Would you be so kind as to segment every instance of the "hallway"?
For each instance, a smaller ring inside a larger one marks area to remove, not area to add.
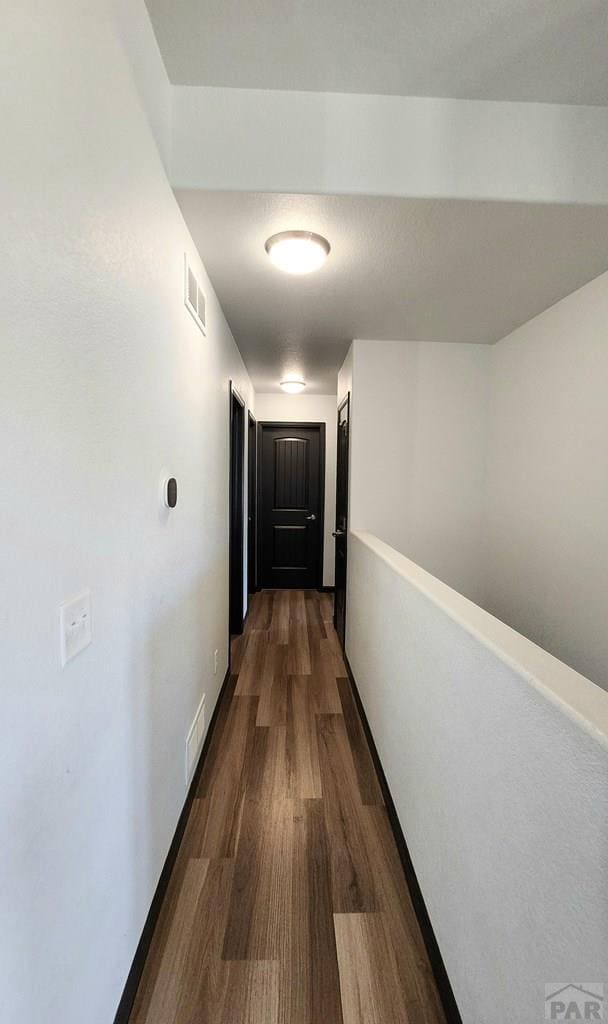
[[[313,591],[266,591],[253,596],[245,633],[233,641],[233,674],[220,701],[217,719],[184,836],[159,919],[131,1019],[133,1024],[438,1024],[444,1020],[419,928],[412,908],[378,782],[333,627],[331,596]]]

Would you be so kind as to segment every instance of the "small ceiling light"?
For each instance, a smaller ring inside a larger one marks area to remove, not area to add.
[[[288,379],[280,382],[280,387],[285,391],[292,394],[299,394],[306,386],[305,381],[298,379]]]
[[[283,231],[272,236],[265,242],[265,249],[274,265],[281,270],[291,274],[300,275],[307,274],[320,268],[325,261],[330,251],[330,243],[320,235],[306,231]]]

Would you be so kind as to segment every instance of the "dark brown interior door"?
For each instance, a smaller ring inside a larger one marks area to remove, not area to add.
[[[260,453],[259,466],[259,502],[260,536],[259,555],[260,585],[267,588],[315,588],[321,585],[324,489],[325,429],[324,424],[263,423],[258,425]]]
[[[338,408],[336,482],[336,528],[333,535],[335,539],[335,580],[334,625],[343,649],[345,641],[347,549],[348,511],[348,470],[349,448],[349,414],[350,392]]]

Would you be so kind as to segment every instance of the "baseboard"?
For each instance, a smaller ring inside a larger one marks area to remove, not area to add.
[[[389,820],[397,846],[406,881],[427,952],[445,1015],[447,1024],[462,1024],[462,1020],[418,881],[405,838],[390,791],[349,661],[344,653],[344,659],[355,699],[380,783]]]
[[[128,1024],[163,901],[184,833],[216,721],[219,707],[230,677],[230,668],[224,678],[207,732],[197,767],[190,784],[186,798],[150,907],[114,1019],[114,1024]]]

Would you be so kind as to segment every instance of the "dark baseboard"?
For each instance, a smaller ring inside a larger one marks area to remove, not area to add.
[[[335,591],[335,587],[333,586],[324,586],[317,587],[317,591],[320,593],[334,593]]]
[[[228,642],[229,660],[228,675],[231,671],[232,657],[232,642],[233,638],[240,636],[244,633],[246,624],[249,615],[251,600],[250,602],[251,594],[249,592],[247,607],[242,617],[235,630],[229,630]]]
[[[351,667],[348,659],[344,653],[344,659],[355,699],[380,783],[389,820],[397,846],[406,881],[427,952],[445,1015],[447,1024],[462,1024],[462,1020],[434,932],[432,925],[416,875],[407,844],[381,763]]]
[[[216,721],[219,707],[230,677],[230,669],[228,669],[221,687],[207,732],[197,767],[190,784],[186,798],[150,907],[114,1019],[114,1024],[128,1024],[162,904],[183,836]]]

